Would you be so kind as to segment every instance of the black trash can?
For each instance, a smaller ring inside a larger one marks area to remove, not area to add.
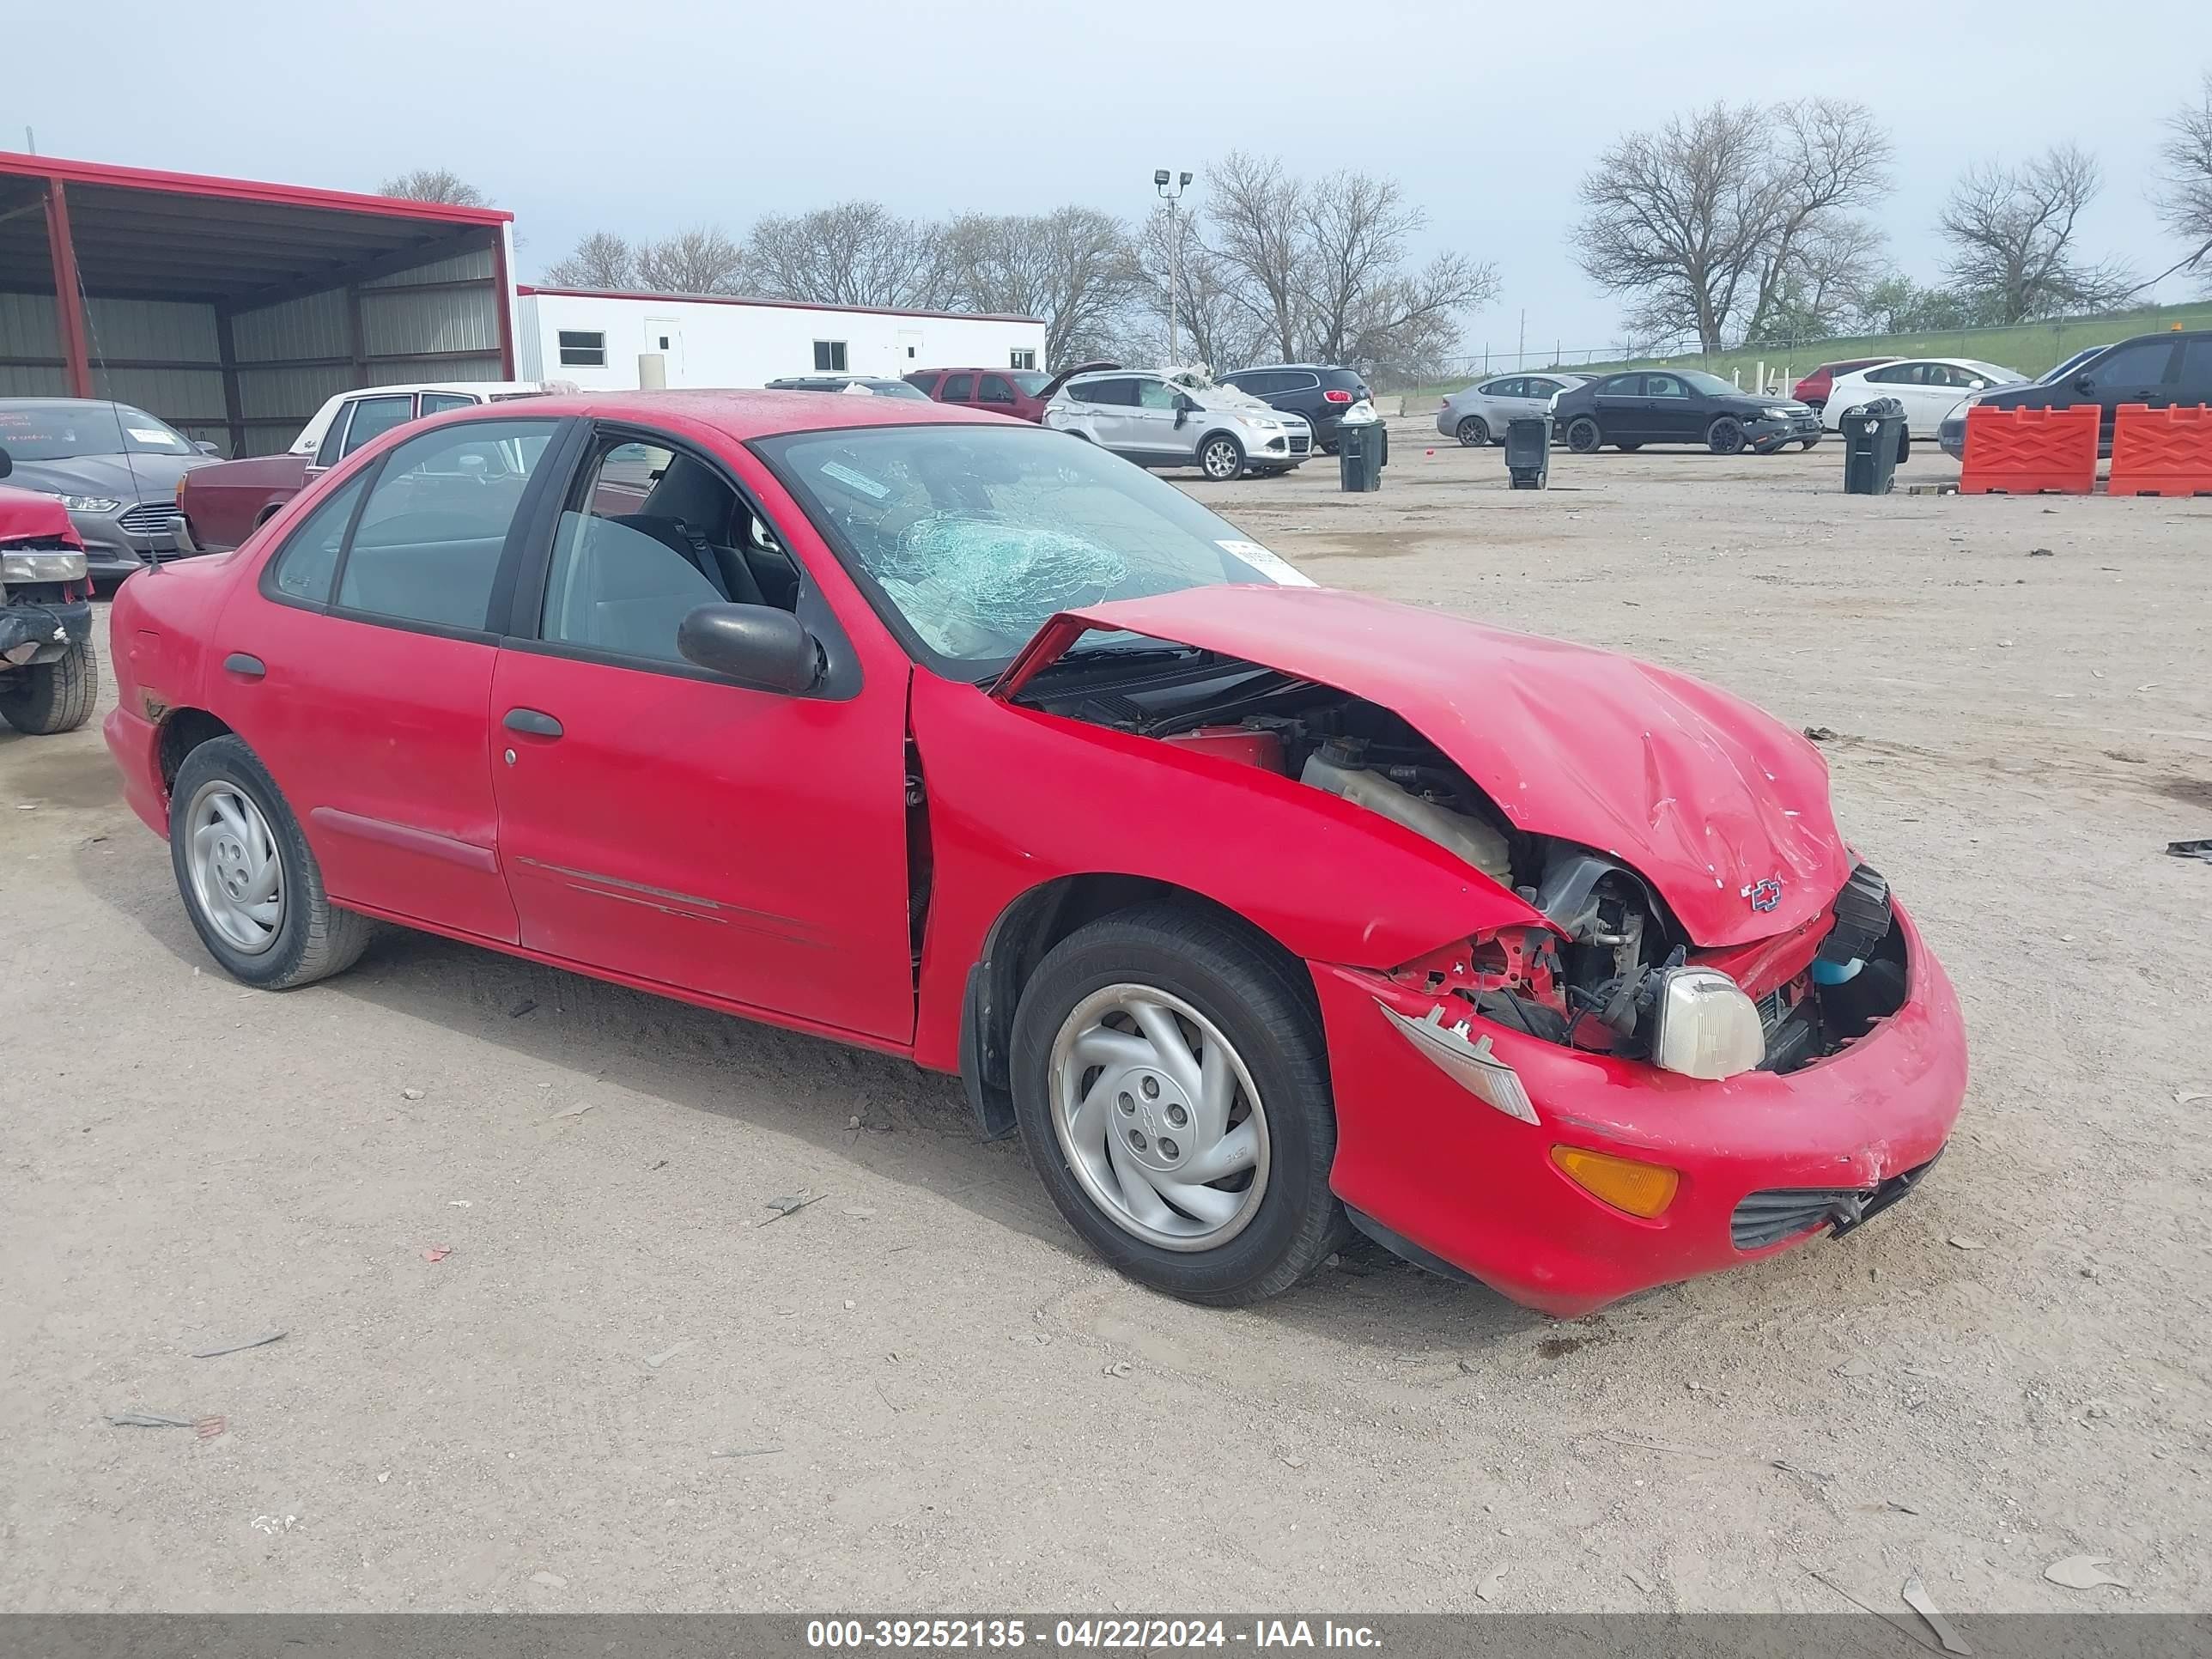
[[[1387,456],[1387,432],[1381,421],[1343,424],[1339,428],[1340,487],[1345,493],[1364,493],[1380,491],[1382,469]]]
[[[1554,422],[1549,413],[1541,416],[1522,416],[1508,421],[1504,435],[1504,457],[1512,489],[1544,489],[1547,487],[1548,463]]]
[[[1844,493],[1877,495],[1889,493],[1893,487],[1895,465],[1908,453],[1909,438],[1903,405],[1896,398],[1884,398],[1846,409],[1838,419],[1845,445]]]

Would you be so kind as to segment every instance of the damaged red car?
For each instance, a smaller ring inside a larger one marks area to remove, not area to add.
[[[381,922],[415,927],[957,1072],[985,1135],[1019,1134],[1055,1206],[1095,1251],[1144,1284],[1206,1303],[1245,1303],[1295,1285],[1357,1227],[1405,1255],[1559,1316],[1856,1227],[1917,1184],[1943,1149],[1965,1089],[1965,1048],[1953,991],[1882,878],[1857,860],[1832,820],[1823,761],[1807,741],[1731,696],[1657,666],[1323,588],[1172,487],[1065,434],[919,403],[718,392],[565,397],[415,424],[346,461],[234,551],[131,577],[114,602],[119,699],[105,727],[134,808],[168,842],[184,905],[210,955],[245,983],[283,989],[343,969]]]

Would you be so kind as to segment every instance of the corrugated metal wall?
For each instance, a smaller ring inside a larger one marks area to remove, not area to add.
[[[0,358],[52,358],[52,367],[0,363],[0,396],[67,396],[69,389],[66,373],[59,356],[55,302],[51,295],[0,291]]]

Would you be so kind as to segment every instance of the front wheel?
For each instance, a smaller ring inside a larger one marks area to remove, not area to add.
[[[1731,455],[1740,453],[1746,447],[1747,440],[1743,425],[1733,416],[1723,416],[1717,418],[1709,426],[1706,436],[1709,449],[1713,454]]]
[[[1801,449],[1808,451],[1815,447],[1820,440],[1814,439],[1800,440],[1800,446]]]
[[[1328,1187],[1336,1132],[1326,1055],[1310,994],[1286,963],[1222,923],[1168,906],[1112,915],[1076,931],[1048,953],[1022,993],[1012,1044],[1017,1121],[1027,1154],[1057,1208],[1097,1254],[1130,1278],[1172,1295],[1218,1306],[1252,1303],[1289,1288],[1318,1267],[1346,1236],[1344,1212]]]
[[[1571,452],[1581,454],[1595,453],[1602,443],[1601,433],[1595,420],[1588,416],[1579,416],[1571,422],[1566,432],[1567,446]]]
[[[179,767],[172,792],[169,839],[174,874],[189,917],[210,955],[235,979],[259,988],[289,989],[341,971],[356,961],[374,930],[370,919],[330,904],[317,862],[282,793],[250,746],[228,734],[192,749]]]
[[[63,655],[53,661],[31,665],[0,673],[0,720],[27,735],[55,735],[79,728],[89,719],[94,702],[98,678],[96,659],[89,641],[72,642]]]
[[[1216,482],[1231,482],[1242,475],[1245,467],[1244,452],[1237,440],[1225,434],[1218,434],[1207,439],[1201,447],[1198,457],[1200,467],[1206,477]]]
[[[1486,423],[1481,417],[1470,416],[1460,421],[1455,428],[1455,435],[1460,444],[1465,447],[1484,447],[1491,443],[1491,434]]]

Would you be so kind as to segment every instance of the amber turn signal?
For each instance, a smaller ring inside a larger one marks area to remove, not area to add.
[[[1679,1175],[1675,1170],[1567,1146],[1553,1146],[1551,1158],[1572,1181],[1601,1200],[1633,1215],[1649,1219],[1666,1211],[1678,1188]]]

